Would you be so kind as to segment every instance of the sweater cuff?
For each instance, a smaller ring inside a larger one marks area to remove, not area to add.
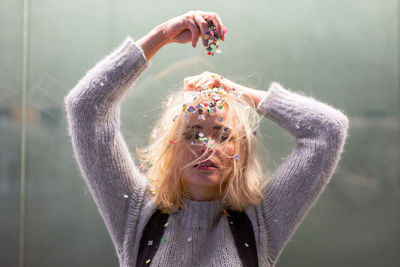
[[[260,114],[268,117],[268,111],[269,111],[274,108],[277,104],[281,104],[287,101],[292,102],[289,100],[296,96],[294,96],[293,93],[286,89],[278,83],[276,82],[272,82],[269,87],[264,97],[259,103],[256,110]]]
[[[145,69],[150,66],[151,66],[151,62],[147,60],[146,56],[145,56],[144,52],[140,46],[136,44],[133,38],[129,35],[127,35],[127,36],[123,42],[122,47],[123,47],[122,51],[126,49],[130,50],[132,54],[140,56],[139,57],[140,65],[144,66],[141,68]]]

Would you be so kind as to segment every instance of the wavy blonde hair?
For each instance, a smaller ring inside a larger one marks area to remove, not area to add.
[[[181,90],[170,95],[167,103],[163,102],[164,113],[156,123],[151,134],[148,146],[142,149],[136,149],[141,162],[142,170],[146,168],[146,176],[151,182],[154,187],[153,192],[156,204],[163,213],[171,213],[177,211],[180,207],[184,207],[183,196],[188,197],[184,191],[181,174],[183,165],[178,154],[182,147],[189,145],[184,135],[186,118],[184,117],[183,104],[195,106],[211,98],[201,94],[194,98],[193,92],[185,92]],[[256,132],[261,118],[248,101],[239,95],[233,94],[223,95],[224,107],[228,109],[228,114],[233,120],[234,128],[230,134],[234,141],[235,154],[239,156],[238,160],[232,160],[233,166],[226,179],[222,179],[219,188],[219,192],[225,205],[234,210],[241,211],[249,205],[259,205],[262,199],[262,190],[266,183],[268,177],[264,177],[259,160],[258,150],[259,144]],[[191,164],[199,163],[194,160]],[[203,154],[207,153],[209,148]]]

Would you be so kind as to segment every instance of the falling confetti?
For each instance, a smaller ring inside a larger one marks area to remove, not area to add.
[[[236,155],[234,156],[235,160],[239,160],[239,155]]]
[[[221,53],[221,51],[219,48],[219,44],[220,40],[224,41],[225,34],[227,30],[224,26],[221,35],[219,35],[216,30],[216,27],[212,20],[206,19],[206,21],[208,25],[208,30],[205,35],[205,39],[207,40],[207,44],[206,51],[208,55],[212,55],[212,56],[216,53]]]
[[[129,196],[125,194],[124,193],[124,198],[128,198]]]
[[[153,244],[153,240],[149,240],[147,245],[150,246],[154,245]]]
[[[190,237],[186,239],[188,240],[186,241],[191,242],[192,241],[192,237]]]

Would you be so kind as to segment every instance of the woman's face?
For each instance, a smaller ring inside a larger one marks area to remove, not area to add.
[[[234,124],[228,116],[227,108],[219,109],[213,115],[205,114],[204,119],[199,119],[197,115],[190,116],[185,123],[185,130],[184,137],[185,143],[182,150],[179,154],[184,165],[191,164],[181,170],[181,177],[183,181],[184,188],[191,193],[196,194],[196,192],[217,192],[221,181],[225,182],[232,170],[233,162],[235,155],[234,142],[233,138],[229,138]],[[200,159],[200,164],[193,163],[193,161]],[[204,153],[208,147],[209,151]]]

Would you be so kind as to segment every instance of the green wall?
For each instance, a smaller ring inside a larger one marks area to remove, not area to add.
[[[117,266],[118,262],[105,226],[78,169],[68,134],[62,98],[94,64],[118,45],[128,34],[137,40],[159,23],[188,11],[197,9],[218,12],[228,30],[225,42],[221,44],[222,53],[212,57],[202,54],[200,46],[173,44],[162,49],[126,96],[121,111],[122,131],[131,151],[146,144],[151,127],[160,114],[162,102],[168,93],[182,86],[183,78],[208,70],[261,90],[267,90],[269,82],[276,81],[295,91],[300,91],[344,111],[350,117],[350,130],[344,153],[330,184],[296,232],[282,254],[277,266],[398,266],[400,259],[400,200],[399,23],[399,2],[394,0],[303,0],[193,1],[71,0],[67,1],[33,0],[1,0],[0,8],[0,266]],[[295,145],[293,137],[272,122],[264,118],[260,131],[265,153],[271,160],[265,163],[272,172]]]

